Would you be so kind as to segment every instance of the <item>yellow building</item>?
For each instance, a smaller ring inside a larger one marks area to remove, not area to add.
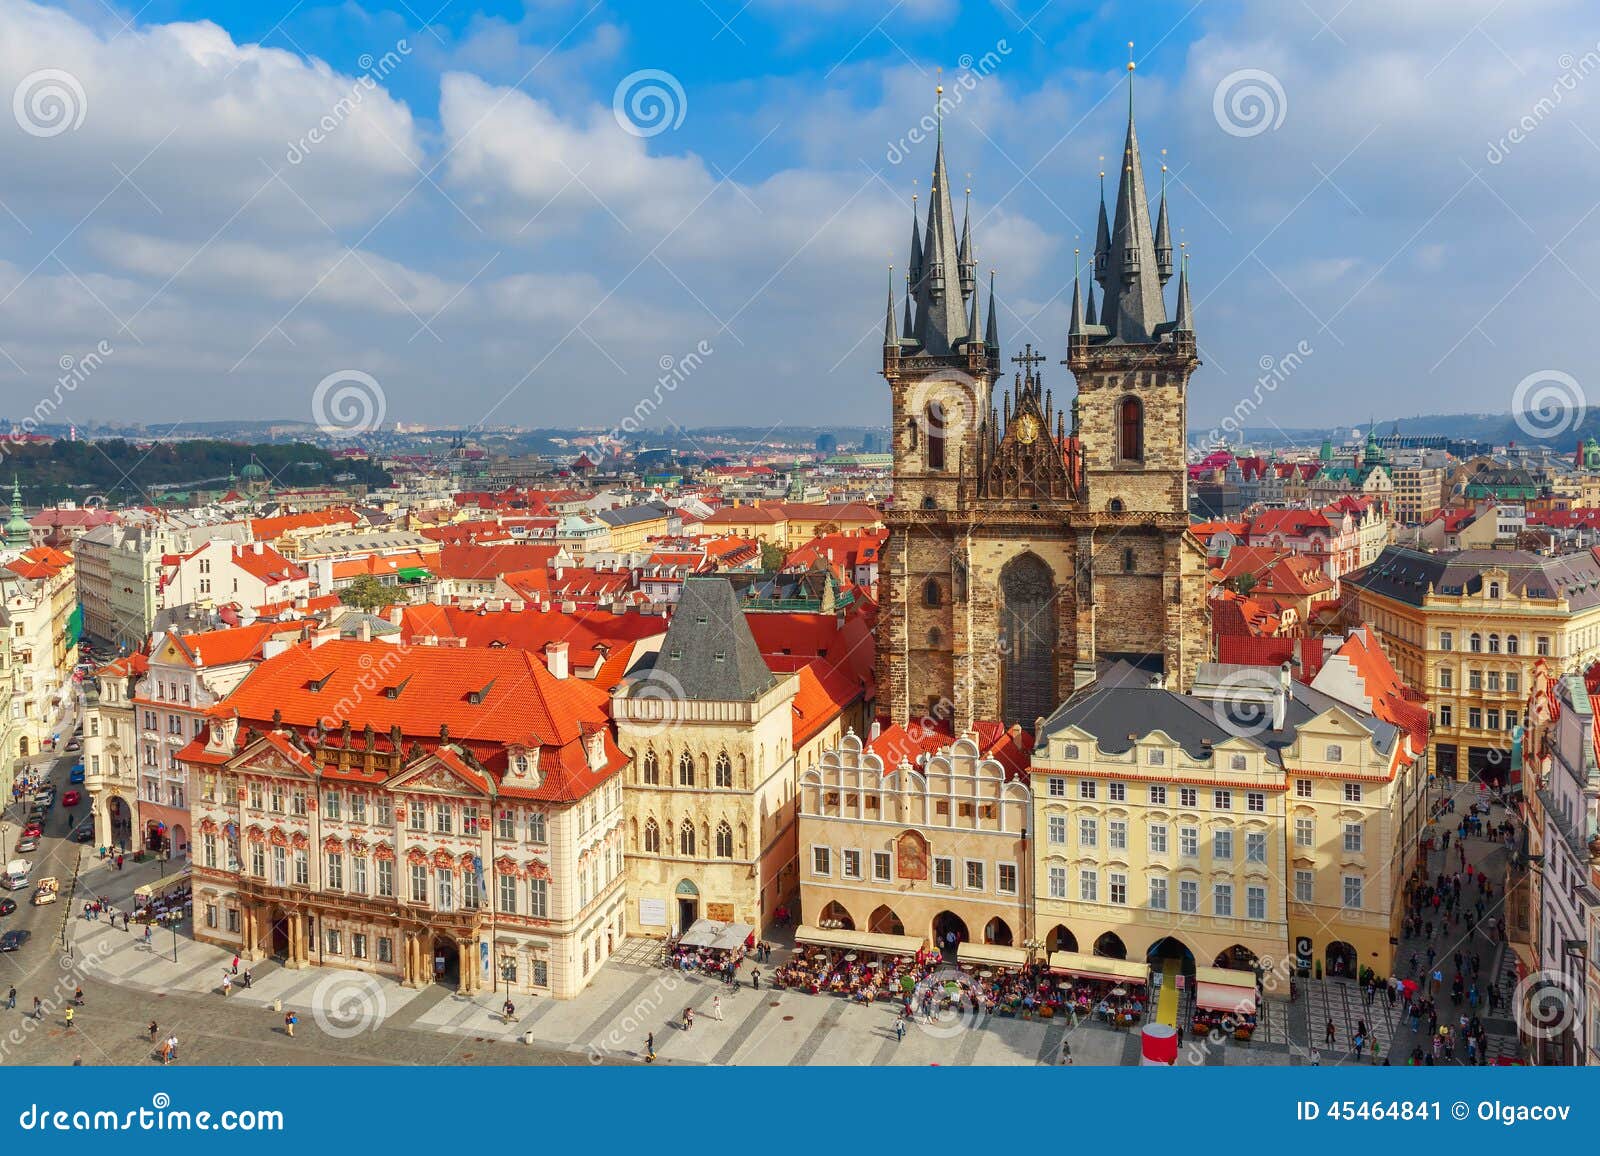
[[[1391,546],[1364,573],[1345,579],[1357,599],[1360,618],[1374,626],[1389,657],[1405,682],[1426,694],[1433,714],[1431,766],[1436,774],[1507,782],[1513,733],[1520,721],[1535,661],[1543,657],[1554,672],[1580,671],[1600,656],[1600,564],[1587,552],[1548,558],[1517,550],[1467,550],[1437,554]]]
[[[1363,964],[1387,975],[1406,859],[1398,847],[1397,794],[1415,790],[1400,769],[1414,757],[1406,734],[1360,706],[1373,697],[1362,676],[1340,668],[1323,689],[1292,680],[1287,670],[1202,664],[1191,696],[1168,691],[1129,666],[1115,667],[1064,704],[1042,727],[1031,770],[1036,832],[1033,873],[1036,924],[1047,948],[1151,962],[1175,959],[1190,974],[1195,966],[1291,965],[1352,973]]]
[[[1016,957],[992,956],[989,962],[1025,963],[1023,944],[1031,937],[1027,836],[1031,800],[1014,735],[999,732],[999,752],[975,733],[921,744],[897,726],[867,744],[852,732],[800,776],[801,918],[808,925],[911,938],[930,943],[984,944],[1013,949]]]

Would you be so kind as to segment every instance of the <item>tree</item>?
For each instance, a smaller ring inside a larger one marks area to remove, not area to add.
[[[339,593],[341,604],[366,611],[375,611],[394,602],[393,592],[372,575],[360,575]]]
[[[782,570],[787,555],[785,550],[780,546],[763,540],[761,544],[761,569],[766,572],[774,572]]]
[[[1231,584],[1236,593],[1248,597],[1259,582],[1258,576],[1251,572],[1242,572],[1234,577]]]

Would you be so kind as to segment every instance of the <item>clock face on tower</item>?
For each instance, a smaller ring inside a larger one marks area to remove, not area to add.
[[[1018,441],[1024,444],[1032,444],[1038,436],[1040,428],[1038,419],[1033,414],[1023,414],[1017,421],[1016,431]]]

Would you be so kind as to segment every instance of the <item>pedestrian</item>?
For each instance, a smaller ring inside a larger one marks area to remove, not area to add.
[[[897,1042],[903,1042],[906,1031],[904,1017],[897,1019],[895,1029]]]
[[[251,970],[247,968],[244,972],[241,978],[242,986],[248,990],[253,984],[253,978]]]
[[[82,987],[78,985],[75,989],[74,998],[75,1005],[81,1007],[84,1003],[84,996]]]
[[[1328,1046],[1333,1046],[1336,1041],[1336,1028],[1333,1020],[1330,1017],[1327,1021],[1325,1031],[1325,1041]]]
[[[230,974],[225,973],[222,980],[221,988],[225,997],[230,997],[232,988],[232,978]]]
[[[1365,1037],[1358,1032],[1353,1039],[1355,1057],[1358,1063],[1362,1057],[1365,1044]]]
[[[65,1023],[68,1030],[73,1029],[75,1008],[70,1005],[65,1009]]]
[[[119,853],[116,857],[116,869],[119,871],[123,870],[124,862],[123,854]]]
[[[761,982],[761,974],[759,969],[754,969],[752,976],[752,988],[759,991]]]
[[[240,957],[236,954],[232,957],[231,970],[231,974],[237,975],[239,971]]]
[[[38,1020],[43,1019],[43,1005],[40,997],[35,996],[33,999],[33,1019]]]
[[[17,993],[15,986],[13,985],[9,987],[7,999],[7,1010],[14,1010],[16,1005]]]
[[[505,1022],[509,1023],[513,1021],[515,1016],[515,1009],[513,1001],[508,996],[503,1006],[503,1018]]]
[[[1314,1046],[1309,1049],[1309,1060],[1310,1066],[1320,1066],[1320,1053]]]
[[[157,1052],[163,1066],[169,1065],[171,1061],[171,1048],[168,1041],[164,1040],[158,1045]]]
[[[724,1018],[720,996],[721,995],[713,996],[712,1011],[712,1015],[717,1021],[722,1022]]]
[[[151,1042],[155,1043],[158,1032],[158,1025],[156,1021],[152,1020],[147,1028]]]
[[[169,1035],[166,1041],[170,1060],[177,1061],[178,1036],[174,1033]]]
[[[692,1007],[686,1006],[683,1012],[682,1021],[682,1028],[685,1032],[691,1029],[693,1024],[693,1011]]]
[[[284,1021],[285,1032],[288,1037],[293,1038],[295,1025],[297,1024],[297,1018],[294,1012],[290,1011],[285,1014]]]
[[[647,1036],[645,1051],[645,1061],[648,1063],[653,1063],[655,1059],[654,1039],[653,1032],[649,1032]]]

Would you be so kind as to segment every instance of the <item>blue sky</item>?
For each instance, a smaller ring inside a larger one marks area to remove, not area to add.
[[[321,382],[369,379],[389,421],[615,427],[649,397],[652,425],[881,423],[887,410],[877,365],[886,265],[904,270],[912,191],[926,191],[932,146],[913,140],[940,78],[962,97],[945,122],[952,177],[971,181],[979,265],[996,269],[1006,354],[1028,340],[1058,359],[1064,345],[1075,244],[1091,244],[1098,158],[1122,145],[1128,40],[1139,61],[1135,96],[1150,188],[1167,148],[1172,219],[1189,247],[1203,366],[1191,392],[1191,422],[1202,427],[1247,404],[1250,425],[1348,423],[1438,411],[1505,411],[1528,375],[1559,371],[1595,388],[1595,358],[1583,338],[1600,300],[1598,30],[1580,2],[1470,0],[1142,3],[766,0],[471,2],[299,4],[0,0],[0,94],[14,98],[0,132],[0,413],[14,420],[46,403],[54,419],[313,418]],[[625,132],[613,109],[619,82],[640,69],[669,74],[675,117],[660,133]],[[65,123],[26,99],[41,88],[65,95]],[[1259,379],[1293,352],[1294,369],[1263,388]],[[663,391],[662,369],[696,363]],[[62,365],[89,366],[61,386]]]

